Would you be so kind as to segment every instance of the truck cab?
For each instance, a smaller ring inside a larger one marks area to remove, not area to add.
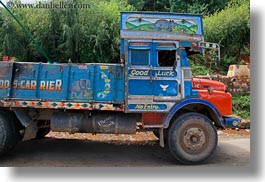
[[[189,63],[188,56],[194,54],[202,54],[206,45],[217,48],[217,44],[204,42],[204,35],[202,21],[202,16],[198,15],[166,13],[132,13],[125,12],[121,14],[121,58],[125,65],[125,92],[126,112],[139,112],[143,113],[143,119],[144,126],[152,127],[167,125],[163,120],[150,122],[154,116],[161,116],[158,118],[163,118],[165,113],[172,112],[173,107],[182,103],[186,105],[190,105],[189,109],[195,110],[200,101],[209,101],[218,111],[218,117],[224,116],[228,116],[232,114],[232,103],[231,94],[226,92],[225,85],[219,82],[200,79],[192,78],[192,71]],[[216,117],[216,124],[223,126],[230,123],[225,120],[220,123]],[[218,89],[215,85],[219,85],[223,90]],[[235,122],[235,126],[239,123]]]
[[[196,164],[205,162],[210,158],[217,145],[217,135],[216,128],[237,127],[241,124],[239,119],[231,117],[232,111],[232,99],[231,94],[227,92],[224,84],[214,81],[192,78],[192,71],[187,57],[192,54],[202,54],[206,45],[212,45],[216,48],[217,44],[205,43],[201,15],[166,13],[140,12],[121,12],[120,19],[120,52],[121,64],[87,63],[83,64],[67,63],[60,64],[23,62],[0,62],[0,124],[4,129],[0,133],[0,154],[4,154],[11,150],[20,139],[25,140],[36,138],[43,138],[50,130],[55,131],[75,133],[89,133],[98,134],[102,133],[131,134],[141,131],[153,131],[159,139],[161,146],[167,145],[177,161],[186,164]]]

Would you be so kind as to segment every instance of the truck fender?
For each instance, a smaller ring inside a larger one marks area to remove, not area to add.
[[[210,112],[215,124],[219,126],[224,127],[224,121],[222,116],[216,107],[211,103],[205,100],[197,98],[192,98],[190,99],[186,99],[182,101],[177,103],[173,106],[165,117],[163,122],[164,128],[168,128],[171,121],[177,112],[181,110],[182,109],[188,108],[190,106],[202,105],[203,106]],[[195,112],[197,111],[195,110],[194,110]]]

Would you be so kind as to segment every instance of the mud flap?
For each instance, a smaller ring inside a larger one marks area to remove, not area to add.
[[[37,124],[37,122],[31,122],[31,124],[26,127],[24,135],[22,141],[26,141],[28,140],[35,139],[38,131]]]
[[[37,124],[37,122],[33,122],[35,121],[24,111],[26,110],[20,109],[14,109],[14,111],[17,117],[21,123],[25,128],[25,131],[22,141],[30,140],[31,139],[35,139],[38,131]]]
[[[165,144],[164,146],[164,135],[163,128],[160,128],[159,131],[159,136],[160,134],[159,140],[160,138],[160,143],[159,143],[162,148],[164,148]]]

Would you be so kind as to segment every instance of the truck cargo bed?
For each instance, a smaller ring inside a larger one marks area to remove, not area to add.
[[[96,102],[105,103],[122,103],[124,100],[124,77],[122,65],[114,64],[58,64],[36,63],[29,63],[1,62],[0,65],[1,72],[0,73],[0,99],[7,100],[35,100],[39,101],[84,102],[92,103]]]

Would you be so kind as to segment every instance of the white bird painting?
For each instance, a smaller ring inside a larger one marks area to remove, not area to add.
[[[166,91],[169,86],[170,85],[161,85],[160,83],[160,87],[161,87],[163,91]]]

